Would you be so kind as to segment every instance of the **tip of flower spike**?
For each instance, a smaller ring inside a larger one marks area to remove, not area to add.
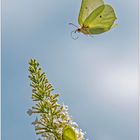
[[[64,105],[58,104],[58,100],[59,94],[53,94],[52,91],[54,90],[51,84],[49,83],[45,73],[43,72],[41,67],[39,67],[39,62],[34,59],[30,59],[29,64],[29,78],[31,81],[30,86],[31,84],[32,90],[32,99],[33,101],[37,101],[35,105],[30,109],[26,113],[30,116],[34,114],[38,114],[39,115],[32,123],[33,126],[34,124],[35,130],[37,135],[40,135],[40,137],[38,137],[38,140],[62,140],[62,135],[64,127],[69,126],[74,131],[77,138],[76,140],[86,140],[84,137],[84,133],[79,129],[77,124],[74,122],[73,122],[72,118],[69,114],[68,110],[68,106]],[[68,140],[67,137],[66,140]]]

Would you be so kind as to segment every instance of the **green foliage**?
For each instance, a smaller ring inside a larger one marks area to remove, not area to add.
[[[85,140],[84,135],[84,133],[79,129],[75,122],[74,123],[68,113],[68,107],[63,104],[63,105],[58,104],[59,94],[54,94],[53,91],[54,90],[52,85],[49,82],[45,74],[39,66],[39,63],[35,60],[31,59],[29,63],[29,71],[30,73],[29,77],[31,81],[32,93],[32,99],[35,103],[31,110],[30,108],[27,112],[29,115],[36,114],[37,118],[36,119],[32,124],[35,126],[36,134],[40,134],[43,140]]]

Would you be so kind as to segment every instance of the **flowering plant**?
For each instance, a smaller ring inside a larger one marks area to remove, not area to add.
[[[35,127],[36,134],[40,134],[41,137],[40,140],[85,140],[84,134],[81,129],[79,129],[77,124],[73,121],[68,112],[68,106],[67,106],[63,104],[62,105],[58,103],[59,95],[60,94],[57,94],[53,93],[53,87],[49,82],[44,72],[43,72],[41,67],[39,67],[39,63],[34,59],[29,60],[29,70],[30,74],[29,77],[31,81],[32,93],[32,99],[35,103],[35,105],[30,109],[27,112],[29,115],[36,114],[36,120],[32,123]]]

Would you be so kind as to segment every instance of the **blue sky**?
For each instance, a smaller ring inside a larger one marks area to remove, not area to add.
[[[34,118],[29,117],[25,112],[32,106],[31,93],[31,89],[29,85],[28,72],[28,60],[31,58],[36,58],[47,74],[49,81],[55,86],[55,91],[61,94],[60,102],[63,102],[69,106],[70,113],[82,129],[87,132],[87,137],[91,140],[138,140],[138,71],[138,0],[129,0],[125,1],[119,0],[107,0],[104,2],[111,4],[115,10],[118,18],[118,27],[106,33],[96,36],[93,38],[82,35],[79,35],[79,39],[75,41],[71,38],[70,33],[74,28],[67,24],[71,22],[78,25],[77,21],[81,0],[72,0],[68,1],[64,0],[59,1],[53,0],[6,0],[2,2],[3,9],[2,10],[2,139],[5,140],[23,140],[27,139],[34,140],[37,138],[34,132],[34,127],[30,124]]]

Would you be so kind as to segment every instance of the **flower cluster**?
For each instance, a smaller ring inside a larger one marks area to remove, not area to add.
[[[35,105],[30,109],[27,112],[29,115],[36,114],[37,119],[33,122],[32,123],[35,127],[36,134],[40,134],[41,137],[40,140],[63,140],[63,138],[62,137],[64,128],[67,126],[71,127],[74,131],[77,137],[77,140],[85,140],[84,135],[84,134],[81,129],[79,129],[77,124],[74,122],[73,121],[68,112],[68,106],[64,105],[65,104],[62,105],[58,104],[59,94],[54,94],[53,91],[54,90],[52,86],[48,81],[45,74],[39,66],[39,63],[35,60],[31,59],[29,63],[29,70],[30,74],[29,77],[31,81],[32,93],[32,99],[35,103]]]

